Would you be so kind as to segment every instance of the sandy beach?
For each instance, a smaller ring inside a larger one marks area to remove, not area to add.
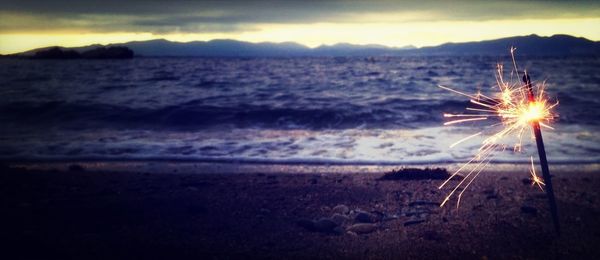
[[[441,209],[439,204],[450,189],[437,190],[441,180],[379,180],[384,173],[277,174],[271,173],[228,173],[174,172],[156,173],[89,169],[72,166],[63,170],[32,170],[2,167],[0,177],[1,225],[5,259],[116,259],[188,258],[217,259],[227,258],[296,259],[316,258],[385,259],[596,259],[600,256],[600,200],[598,192],[600,177],[597,172],[553,172],[562,234],[559,238],[554,231],[545,194],[531,185],[524,174],[486,172],[465,192],[458,210],[453,202]]]

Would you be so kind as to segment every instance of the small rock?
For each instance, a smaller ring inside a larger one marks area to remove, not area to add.
[[[347,231],[352,232],[358,234],[367,234],[372,232],[376,230],[377,228],[378,227],[374,224],[366,223],[358,223],[360,224],[355,224],[349,227],[348,227]]]
[[[375,215],[365,212],[361,211],[357,211],[357,215],[355,217],[355,222],[360,223],[373,223],[377,222],[377,218]]]
[[[331,216],[331,220],[333,220],[336,224],[340,225],[351,219],[348,216],[336,213],[335,213]]]
[[[533,207],[529,206],[522,206],[521,208],[521,212],[525,214],[537,215],[537,209]]]
[[[348,207],[345,205],[342,204],[335,206],[332,210],[333,213],[339,213],[337,214],[347,215],[350,211]]]

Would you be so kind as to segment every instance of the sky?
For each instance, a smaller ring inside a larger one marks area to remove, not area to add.
[[[235,1],[145,0],[81,0],[77,1],[61,0],[34,1],[30,0],[0,0],[0,54],[14,53],[40,47],[57,45],[68,47],[81,46],[98,43],[103,44],[163,38],[174,41],[203,41],[215,39],[233,39],[252,42],[281,42],[292,41],[312,47],[343,42],[357,44],[377,44],[399,47],[410,45],[418,47],[438,45],[443,43],[487,40],[511,36],[535,34],[546,36],[566,34],[600,41],[600,1],[469,1],[465,0],[449,1],[386,1],[382,0],[362,1],[325,0],[317,1],[303,0],[276,1],[240,0]]]

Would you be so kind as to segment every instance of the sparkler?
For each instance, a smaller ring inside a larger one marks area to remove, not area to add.
[[[546,188],[546,193],[549,200],[549,204],[556,232],[560,235],[560,228],[558,220],[558,216],[553,188],[547,160],[542,136],[541,131],[540,123],[536,120],[532,122],[533,131],[535,136],[539,157]],[[525,71],[525,75],[523,76],[523,80],[527,87],[528,99],[530,102],[530,104],[536,102],[534,94],[533,89],[529,75]]]
[[[550,122],[556,117],[552,110],[558,103],[551,104],[545,95],[543,83],[536,86],[538,95],[534,95],[534,88],[526,71],[523,76],[523,84],[518,80],[520,77],[514,55],[515,48],[511,48],[511,54],[513,66],[511,73],[511,80],[507,82],[503,77],[504,73],[502,64],[498,64],[496,74],[496,80],[498,92],[491,95],[485,95],[480,92],[473,94],[469,94],[442,86],[440,88],[468,97],[473,107],[466,107],[467,112],[460,114],[445,113],[444,117],[454,119],[443,124],[450,125],[468,122],[474,122],[498,119],[493,123],[486,126],[484,130],[468,136],[450,145],[451,148],[478,136],[491,132],[489,136],[483,140],[475,156],[457,170],[445,181],[439,186],[440,190],[452,179],[464,171],[463,178],[449,193],[440,205],[442,208],[458,191],[457,207],[459,207],[462,195],[490,162],[497,151],[504,151],[510,146],[506,144],[506,138],[516,138],[517,142],[512,145],[512,149],[516,152],[522,152],[522,141],[526,129],[532,128],[532,135],[536,140],[544,181],[536,175],[532,156],[531,160],[531,171],[533,184],[537,184],[541,190],[545,186],[556,231],[560,234],[556,205],[541,133],[541,127],[552,129]],[[472,166],[469,170],[467,166]]]

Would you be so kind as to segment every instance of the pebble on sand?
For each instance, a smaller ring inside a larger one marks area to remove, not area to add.
[[[358,223],[360,224],[355,224],[347,228],[347,231],[349,231],[353,232],[357,234],[367,234],[372,232],[376,230],[377,228],[378,227],[374,224],[368,223]]]
[[[355,222],[360,223],[373,223],[377,222],[377,217],[374,215],[370,213],[362,211],[357,211],[357,215],[355,217]]]
[[[333,220],[336,224],[340,225],[350,220],[350,218],[348,216],[336,213],[335,213],[331,216],[331,220]]]
[[[336,229],[338,226],[334,221],[328,218],[322,218],[316,221],[305,219],[301,219],[296,222],[297,224],[298,225],[304,228],[309,231],[313,232],[328,233],[338,233],[340,232]]]
[[[334,213],[338,213],[339,214],[346,215],[350,212],[349,207],[343,204],[340,204],[336,206],[332,209],[333,214]]]

